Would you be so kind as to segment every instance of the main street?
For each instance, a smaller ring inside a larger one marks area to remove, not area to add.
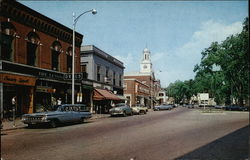
[[[56,128],[47,128],[21,129],[2,133],[1,138],[1,157],[5,160],[45,160],[49,159],[54,160],[145,160],[191,159],[245,159],[248,157],[249,113],[243,112],[203,113],[199,110],[179,107],[170,111],[151,111],[144,115],[140,115],[124,117],[111,117],[87,122],[83,124],[68,125]]]

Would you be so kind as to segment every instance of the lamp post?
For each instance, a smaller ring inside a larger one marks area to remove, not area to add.
[[[75,64],[74,66],[75,58],[75,27],[77,22],[80,17],[86,13],[91,12],[92,12],[93,15],[97,13],[98,12],[94,9],[93,9],[86,11],[81,14],[77,17],[75,19],[75,15],[73,11],[73,45],[72,43],[73,47],[72,52],[73,52],[72,55],[72,104],[74,104],[74,98],[75,100],[74,96],[75,88],[74,84],[75,85],[74,83],[75,79],[74,80]]]

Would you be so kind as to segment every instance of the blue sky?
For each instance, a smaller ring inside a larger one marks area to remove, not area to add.
[[[96,15],[88,14],[83,15],[78,21],[76,27],[76,31],[84,35],[83,45],[94,45],[109,54],[117,58],[123,62],[125,66],[125,72],[135,72],[139,71],[139,64],[142,58],[142,51],[146,46],[150,49],[154,69],[156,77],[160,79],[163,87],[166,87],[168,84],[177,80],[184,80],[193,79],[195,74],[193,71],[194,65],[200,62],[201,55],[201,51],[210,46],[211,42],[216,41],[220,42],[230,35],[239,33],[242,29],[242,23],[248,14],[248,1],[117,1],[25,1],[20,1],[21,3],[66,26],[72,29],[72,13],[79,14],[90,9],[95,8],[98,12]]]

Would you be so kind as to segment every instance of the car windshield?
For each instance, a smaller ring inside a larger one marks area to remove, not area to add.
[[[126,105],[123,103],[118,103],[120,104],[116,104],[115,107],[121,107]]]

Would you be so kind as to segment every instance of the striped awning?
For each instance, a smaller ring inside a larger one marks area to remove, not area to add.
[[[93,100],[97,100],[95,101],[100,100],[122,100],[119,98],[114,94],[110,91],[109,90],[99,89],[94,89],[94,91]]]

